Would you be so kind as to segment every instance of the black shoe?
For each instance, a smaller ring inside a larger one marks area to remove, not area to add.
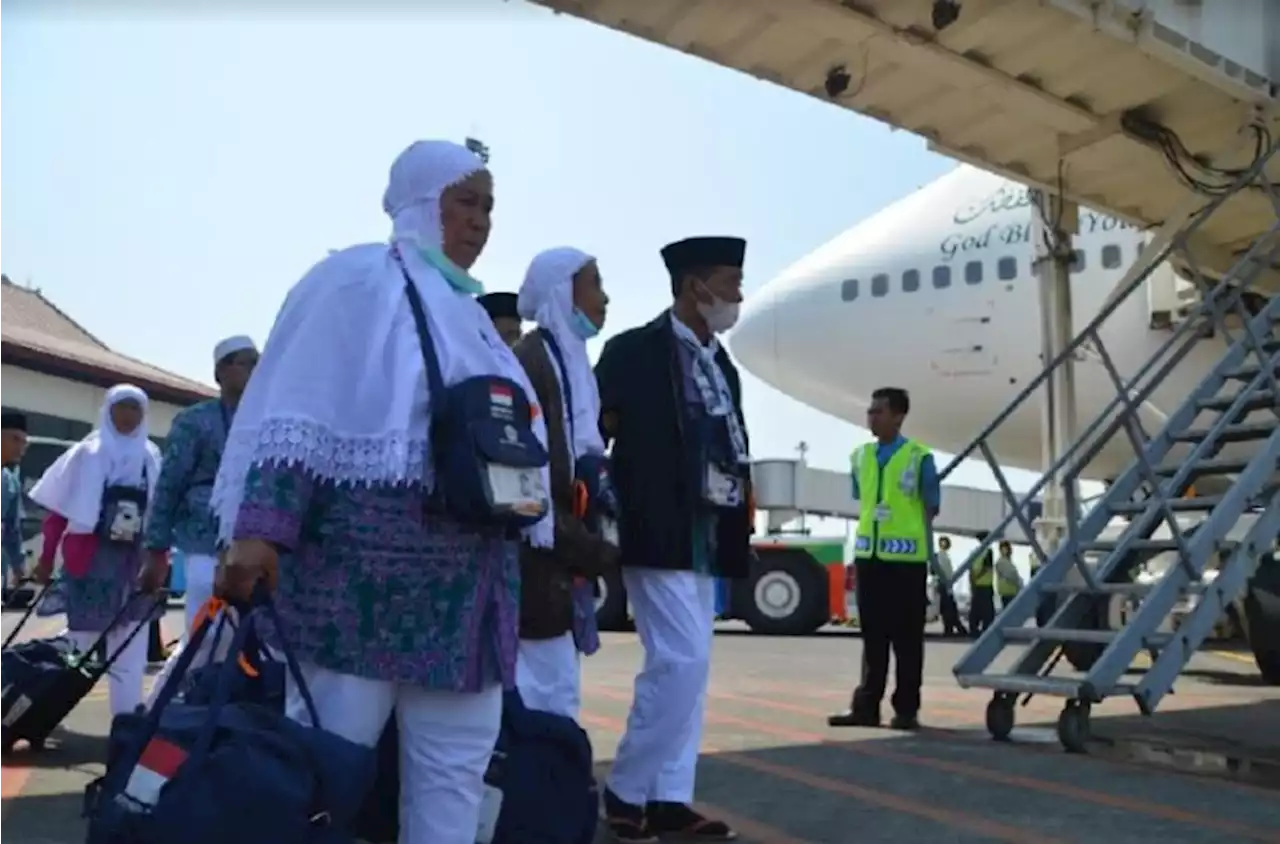
[[[891,720],[890,724],[890,728],[894,730],[913,731],[920,729],[920,723],[916,714],[895,714]]]
[[[705,817],[689,806],[681,803],[661,801],[654,801],[647,804],[646,809],[650,830],[665,839],[673,839],[683,841],[729,841],[736,840],[738,836],[725,822]]]
[[[615,840],[624,844],[656,844],[659,838],[649,829],[644,806],[626,803],[606,787],[603,792],[604,820]]]
[[[828,716],[827,722],[829,727],[881,727],[880,715],[871,713],[852,710],[846,710]]]

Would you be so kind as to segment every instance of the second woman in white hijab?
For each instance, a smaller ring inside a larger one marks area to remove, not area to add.
[[[129,638],[138,626],[148,623],[157,606],[137,593],[142,561],[142,527],[160,470],[159,450],[148,438],[146,393],[135,385],[121,384],[110,389],[101,408],[97,428],[62,454],[34,486],[29,497],[49,511],[42,528],[44,543],[36,574],[37,581],[48,582],[59,547],[62,553],[69,634],[81,651],[90,648],[105,630],[107,656],[121,650],[110,673],[109,698],[113,715],[133,711],[141,704],[147,649],[146,631]]]
[[[587,341],[597,335],[604,323],[608,301],[595,258],[577,249],[565,247],[546,250],[533,259],[518,295],[519,316],[537,325],[514,348],[528,375],[547,418],[552,501],[555,515],[554,549],[521,548],[522,587],[517,685],[526,707],[577,718],[580,702],[579,652],[594,652],[594,624],[589,631],[575,630],[575,611],[579,620],[595,621],[591,585],[607,568],[616,565],[617,549],[586,529],[575,504],[575,465],[586,455],[603,455],[604,447],[598,428],[599,400],[596,382],[587,353]]]
[[[449,464],[433,439],[452,388],[480,379],[495,384],[485,406],[496,415],[535,400],[522,369],[474,297],[481,286],[468,272],[488,241],[493,200],[493,181],[481,158],[459,145],[439,140],[413,143],[393,162],[382,206],[393,222],[390,243],[365,244],[328,255],[289,292],[234,418],[211,498],[223,537],[233,539],[221,572],[223,593],[244,601],[262,577],[274,588],[283,640],[297,652],[323,728],[373,748],[394,710],[401,744],[400,843],[405,844],[473,844],[486,791],[483,779],[499,733],[504,687],[514,686],[519,580],[516,537],[508,530],[464,522],[434,495]],[[523,531],[527,542],[549,547],[555,536],[545,517]],[[305,723],[311,719],[296,687],[290,685],[287,715]],[[429,385],[427,348],[441,371],[443,396]],[[545,426],[533,415],[531,437],[545,439]],[[518,436],[515,417],[497,430]],[[429,331],[416,328],[416,304]]]

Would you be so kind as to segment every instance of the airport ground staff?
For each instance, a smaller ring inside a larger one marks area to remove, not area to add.
[[[466,472],[491,470],[508,480],[502,500],[530,516],[546,507],[547,472],[522,472],[517,480],[492,462],[485,469],[437,458],[448,450],[474,448],[474,431],[497,420],[530,451],[546,448],[546,430],[525,372],[475,298],[483,289],[469,271],[489,238],[494,182],[482,159],[458,143],[426,140],[409,146],[392,164],[382,206],[392,221],[390,243],[356,245],[322,259],[288,294],[233,423],[211,499],[222,535],[233,539],[219,575],[225,595],[244,601],[263,578],[274,588],[282,635],[295,650],[325,730],[374,748],[394,710],[401,744],[400,843],[405,844],[474,844],[485,794],[484,778],[500,729],[503,688],[513,688],[518,634],[519,540],[549,549],[555,540],[548,514],[513,536],[514,524],[477,526],[431,493],[451,477],[459,490],[480,480]],[[302,697],[291,682],[285,711],[291,719],[310,721]],[[439,361],[443,395],[428,385],[427,359]],[[451,423],[438,429],[430,411],[439,408]],[[474,400],[482,389],[491,401]]]
[[[851,456],[853,494],[861,506],[855,545],[856,586],[863,643],[861,680],[853,694],[850,709],[827,718],[830,726],[879,726],[880,706],[885,693],[891,649],[896,663],[896,682],[891,702],[895,713],[891,725],[897,729],[915,729],[918,725],[923,670],[930,526],[940,509],[940,483],[933,455],[926,446],[902,436],[901,428],[910,407],[907,391],[890,387],[875,390],[867,414],[868,426],[877,441],[856,448]]]
[[[1025,584],[1012,559],[1012,546],[1008,541],[1003,541],[998,545],[999,551],[995,564],[996,590],[1000,598],[1000,606],[1001,610],[1011,602]]]
[[[532,260],[519,293],[519,311],[538,326],[516,344],[515,351],[534,388],[547,423],[552,504],[555,516],[555,541],[553,549],[538,549],[524,544],[520,550],[521,576],[520,639],[516,670],[516,684],[525,706],[578,719],[581,694],[579,653],[592,654],[600,641],[593,625],[590,636],[583,635],[582,621],[594,619],[595,609],[591,583],[617,564],[618,548],[588,530],[575,506],[575,468],[581,459],[605,454],[599,427],[599,396],[586,345],[603,328],[608,301],[595,258],[579,250],[564,246],[543,251]]]
[[[166,438],[160,477],[157,483],[144,540],[149,556],[147,576],[156,586],[163,583],[168,569],[170,548],[182,550],[185,569],[185,614],[184,643],[199,610],[213,593],[217,557],[217,526],[208,502],[234,415],[259,355],[255,343],[247,336],[233,336],[218,342],[212,352],[215,380],[220,389],[220,396],[184,409],[176,415]],[[169,657],[163,672],[152,687],[152,699],[159,693],[182,652],[181,643]],[[209,637],[195,665],[205,661],[213,640]]]
[[[970,593],[969,624],[970,634],[976,639],[993,622],[995,614],[994,578],[994,556],[989,547],[980,558],[974,560],[969,570]],[[981,542],[985,541],[988,535],[983,533],[975,537]]]
[[[619,530],[623,578],[645,654],[627,724],[603,796],[606,819],[616,839],[626,842],[655,841],[658,835],[684,836],[681,840],[720,841],[736,837],[724,822],[703,816],[692,805],[712,646],[716,576],[741,577],[747,574],[751,533],[749,451],[738,372],[716,336],[735,325],[740,304],[745,240],[711,236],[683,240],[662,249],[674,297],[672,307],[650,323],[618,335],[605,344],[596,369],[601,399],[603,431],[613,440],[612,469],[620,507]]]
[[[967,636],[968,632],[961,622],[951,583],[954,571],[949,552],[952,545],[949,537],[943,536],[937,540],[938,549],[935,555],[935,564],[937,568],[939,607],[940,614],[944,627],[943,636]]]
[[[498,291],[479,296],[477,300],[488,314],[501,338],[512,349],[522,337],[522,320],[518,311],[518,294]]]
[[[95,430],[61,454],[31,490],[30,498],[49,512],[42,525],[43,545],[34,576],[42,584],[51,579],[56,554],[61,550],[68,634],[79,650],[86,651],[106,632],[106,653],[118,655],[109,674],[109,703],[112,715],[134,712],[142,701],[147,651],[146,635],[132,635],[139,624],[148,625],[157,611],[156,602],[135,596],[143,563],[142,533],[161,468],[159,450],[148,438],[148,396],[139,387],[123,384],[108,389]]]
[[[8,600],[11,587],[17,587],[26,573],[21,522],[24,518],[22,481],[20,471],[20,464],[27,447],[27,419],[24,413],[6,412],[0,418],[0,463],[2,463],[3,497],[0,513],[3,535],[4,601]]]

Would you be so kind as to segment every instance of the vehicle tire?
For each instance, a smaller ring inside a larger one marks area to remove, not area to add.
[[[1263,561],[1249,584],[1244,601],[1244,627],[1247,640],[1263,680],[1270,685],[1280,685],[1280,563],[1271,558]]]
[[[826,567],[820,564],[809,554],[801,549],[759,549],[756,558],[751,562],[748,577],[738,593],[744,599],[734,605],[735,613],[755,632],[771,635],[803,635],[812,633],[829,621],[828,580]]]
[[[601,576],[597,580],[596,615],[598,628],[602,631],[621,632],[629,629],[627,598],[620,571],[612,570]]]

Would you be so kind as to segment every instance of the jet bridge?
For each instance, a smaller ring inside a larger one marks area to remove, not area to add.
[[[762,459],[752,465],[753,490],[757,509],[767,513],[770,528],[775,529],[803,515],[857,520],[860,504],[853,498],[850,473],[814,468],[797,459]],[[934,532],[970,536],[990,531],[1002,523],[1010,523],[1002,536],[1014,542],[1026,542],[1025,534],[1017,522],[1010,518],[1012,508],[1002,493],[969,487],[948,485],[943,487],[941,511],[934,525]]]

